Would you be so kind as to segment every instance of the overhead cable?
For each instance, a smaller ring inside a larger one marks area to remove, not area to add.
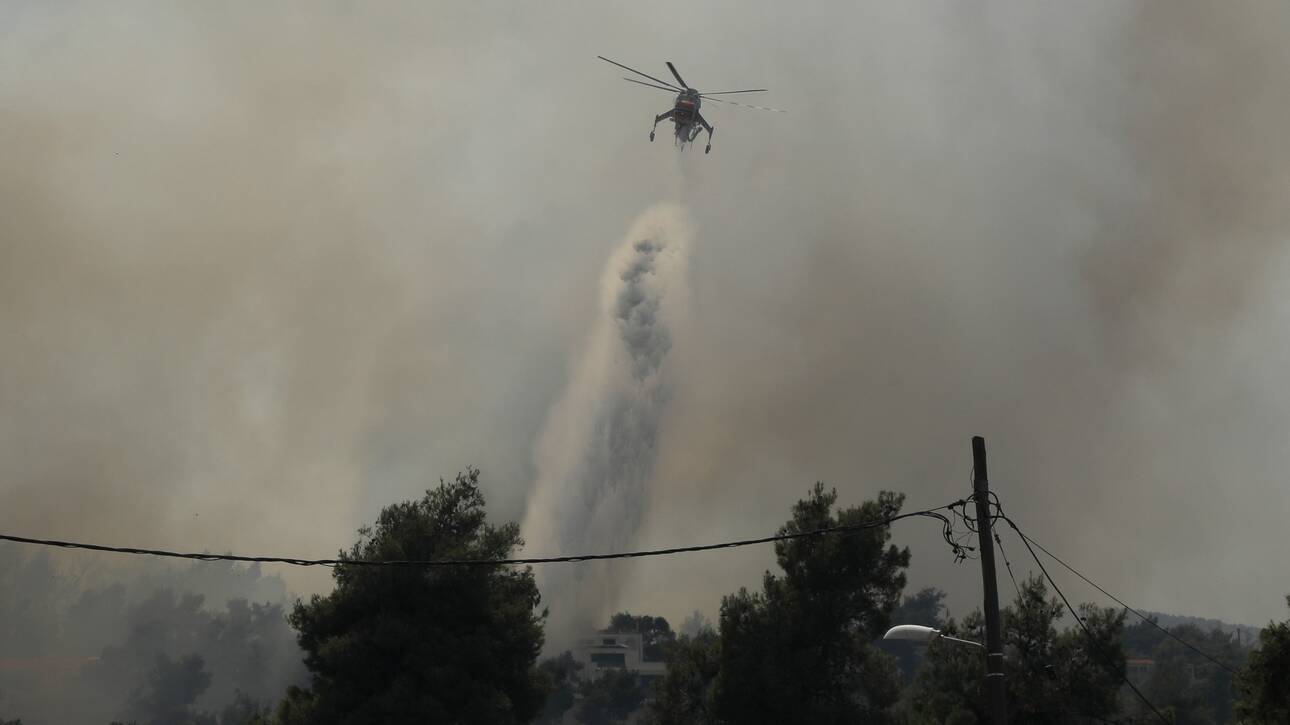
[[[1088,639],[1091,649],[1096,651],[1110,664],[1114,664],[1116,659],[1103,652],[1096,639],[1083,620],[1048,572],[1042,561],[1031,546],[1030,540],[1026,536],[1012,520],[1003,514],[1001,507],[996,518],[1000,518],[1007,522],[1021,538],[1023,543],[1040,569],[1044,577],[1064,604]],[[1155,715],[1164,725],[1172,725],[1172,721],[1162,714],[1127,676],[1122,667],[1118,665],[1116,669],[1121,679],[1131,690]]]
[[[897,521],[917,517],[932,518],[942,523],[944,537],[951,547],[956,547],[951,520],[939,512],[960,502],[931,509],[892,515],[862,523],[837,525],[806,531],[782,533],[770,536],[711,544],[623,552],[545,557],[482,559],[408,560],[312,559],[277,556],[253,556],[206,553],[189,553],[145,548],[112,546],[90,543],[32,538],[0,533],[0,540],[31,545],[132,555],[140,555],[201,561],[225,561],[251,563],[274,563],[298,566],[434,567],[462,567],[551,564],[652,557],[734,548],[885,527]]]
[[[1022,537],[1072,573],[1144,621],[1184,646],[1231,674],[1237,674],[1237,670],[1228,664],[1223,662],[1188,642],[1143,613],[1127,604],[1091,580],[1036,541],[1024,534],[1019,533]]]

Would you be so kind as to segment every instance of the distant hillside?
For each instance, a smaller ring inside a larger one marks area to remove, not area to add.
[[[1159,624],[1167,628],[1183,625],[1192,625],[1206,631],[1217,629],[1223,632],[1231,634],[1239,633],[1242,641],[1248,643],[1256,641],[1261,628],[1242,624],[1231,624],[1215,619],[1147,611],[1142,612],[1148,616],[1155,618]],[[1136,618],[1131,615],[1126,621],[1126,625],[1131,625]]]

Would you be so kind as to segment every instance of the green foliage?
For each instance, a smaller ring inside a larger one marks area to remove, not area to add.
[[[240,692],[251,698],[278,698],[287,681],[297,681],[302,663],[289,656],[298,652],[281,606],[274,604],[258,604],[238,599],[228,601],[224,612],[204,609],[204,598],[199,595],[177,595],[171,590],[157,590],[149,598],[125,611],[123,629],[130,632],[120,644],[107,646],[98,661],[84,671],[86,680],[101,689],[128,691],[138,688],[138,682],[152,676],[159,655],[181,659],[199,653],[206,669],[215,676],[201,698],[206,707],[230,702]]]
[[[1058,598],[1049,598],[1043,578],[1026,579],[1014,604],[1002,612],[1002,621],[1010,723],[1061,723],[1113,718],[1118,710],[1118,694],[1124,670],[1124,656],[1120,641],[1124,613],[1082,605],[1079,614],[1093,637],[1087,636],[1077,625],[1059,632],[1056,625],[1063,618],[1064,607]],[[924,661],[903,705],[913,722],[989,722],[984,686],[984,662],[979,649],[942,640],[929,644]],[[943,627],[946,634],[977,642],[985,642],[984,619],[975,611],[959,625],[951,621]]]
[[[946,608],[944,602],[948,595],[943,591],[934,587],[925,587],[913,595],[903,597],[901,604],[891,613],[891,620],[899,624],[911,624],[939,628],[944,622],[942,615]]]
[[[1014,606],[1004,611],[1004,640],[1006,653],[1013,658],[1008,674],[1010,710],[1017,722],[1084,722],[1088,717],[1109,718],[1118,711],[1118,695],[1125,673],[1124,654],[1120,643],[1124,614],[1110,609],[1099,609],[1088,604],[1080,605],[1079,614],[1089,633],[1074,625],[1058,633],[1055,624],[1064,618],[1064,605],[1056,598],[1047,599],[1047,589],[1042,578],[1037,576],[1025,581]]]
[[[1247,666],[1238,680],[1240,699],[1237,705],[1237,712],[1246,722],[1267,723],[1290,723],[1290,620],[1278,623],[1272,623],[1260,632],[1259,646],[1251,655]],[[1290,606],[1290,595],[1286,603]]]
[[[940,629],[946,624],[942,615],[945,610],[944,600],[948,597],[945,591],[932,587],[927,587],[911,595],[904,597],[901,603],[890,615],[890,621],[895,624],[912,624]],[[896,658],[903,680],[906,684],[912,681],[923,659],[924,645],[916,642],[896,640],[881,640],[875,644],[880,649]]]
[[[1233,678],[1230,672],[1175,640],[1157,631],[1158,642],[1148,656],[1156,663],[1143,689],[1147,697],[1160,709],[1173,717],[1175,725],[1203,725],[1230,722],[1234,705]],[[1245,654],[1231,636],[1216,629],[1206,632],[1193,625],[1187,624],[1170,628],[1175,635],[1235,669],[1243,664]],[[1140,714],[1149,714],[1135,707]]]
[[[634,616],[626,611],[612,615],[609,627],[604,631],[608,633],[639,633],[642,638],[643,660],[657,662],[664,660],[666,647],[675,641],[675,635],[666,619],[662,617],[655,617],[648,615]]]
[[[705,632],[715,632],[711,622],[702,612],[695,610],[685,620],[680,627],[679,634],[692,638],[694,638]]]
[[[766,573],[760,594],[742,590],[723,599],[720,620],[720,670],[715,689],[715,710],[719,720],[729,722],[880,722],[898,697],[899,683],[893,660],[870,645],[886,628],[904,585],[910,552],[889,545],[890,533],[886,526],[837,536],[815,536],[777,542],[775,549],[782,576]],[[898,513],[904,497],[884,491],[876,500],[832,514],[837,495],[817,484],[808,497],[794,505],[791,520],[779,531],[792,534],[837,525],[869,522]]]
[[[234,700],[225,706],[220,712],[218,718],[219,725],[265,725],[271,713],[270,708],[239,691],[235,696]]]
[[[88,561],[75,567],[42,551],[26,551],[10,543],[0,543],[0,652],[18,662],[0,672],[0,701],[8,712],[22,713],[26,722],[102,723],[107,715],[125,715],[156,665],[158,654],[176,661],[193,654],[201,655],[213,680],[194,704],[195,709],[214,711],[231,702],[239,689],[252,698],[277,700],[289,684],[305,676],[300,652],[281,605],[250,601],[283,596],[285,589],[280,578],[263,576],[259,567],[225,562],[197,562],[180,568],[147,560],[124,562],[107,573]]]
[[[541,712],[547,681],[534,666],[542,644],[545,613],[536,611],[541,600],[531,570],[502,567],[367,567],[342,564],[334,569],[335,591],[297,604],[289,619],[297,630],[311,677],[309,688],[292,688],[278,708],[277,719],[282,724],[425,722],[515,723],[528,721]],[[360,530],[361,537],[344,558],[365,560],[504,559],[522,544],[516,523],[495,527],[487,523],[477,470],[471,469],[414,501],[393,504],[382,511],[373,527]]]
[[[159,654],[147,676],[146,684],[133,694],[129,708],[134,719],[148,725],[215,725],[215,718],[196,712],[193,706],[197,699],[210,685],[212,677],[206,669],[203,657],[193,654],[174,660],[163,654]]]
[[[542,712],[537,723],[559,723],[566,712],[574,706],[579,684],[577,675],[583,668],[582,664],[574,659],[571,652],[567,651],[557,657],[545,659],[539,666],[539,671],[545,679],[545,686],[548,692]]]
[[[1123,645],[1130,657],[1152,660],[1154,664],[1141,688],[1151,702],[1178,725],[1202,725],[1232,721],[1235,702],[1234,686],[1230,672],[1170,637],[1151,623],[1141,622],[1124,628]],[[1243,665],[1248,654],[1235,637],[1216,628],[1206,630],[1189,623],[1167,628],[1173,634],[1236,670]],[[1151,715],[1136,699],[1128,700],[1130,711],[1142,717]],[[1158,625],[1158,619],[1153,616],[1150,620]]]
[[[980,649],[943,640],[936,640],[925,646],[921,664],[912,685],[905,691],[902,706],[907,721],[918,723],[960,722],[965,723],[989,722],[988,705],[983,687],[985,671],[984,662]],[[980,611],[971,613],[960,623],[950,619],[940,628],[945,634],[971,641],[984,642],[984,622]]]
[[[671,725],[707,725],[717,722],[715,710],[715,685],[720,669],[720,638],[714,630],[701,628],[695,637],[680,636],[668,650],[666,675],[656,687],[655,695],[650,704],[650,714],[655,722]]]
[[[1140,620],[1136,623],[1125,627],[1122,636],[1122,644],[1127,656],[1134,658],[1140,658],[1153,659],[1159,646],[1168,639],[1167,635],[1155,626]],[[1159,626],[1159,619],[1154,616],[1147,616],[1151,623]]]
[[[604,725],[623,722],[633,713],[642,707],[646,698],[647,690],[636,673],[623,670],[608,669],[595,679],[585,683],[581,688],[582,700],[575,714],[578,722],[590,725]]]

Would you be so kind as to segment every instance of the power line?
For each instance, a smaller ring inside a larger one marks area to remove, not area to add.
[[[1019,600],[1021,597],[1021,591],[1018,585],[1012,568],[1003,546],[1001,538],[996,527],[992,532],[995,540],[998,545],[1000,552]]]
[[[1029,552],[1042,572],[1044,577],[1053,588],[1088,639],[1092,649],[1097,650],[1101,655],[1106,656],[1097,645],[1097,641],[1080,616],[1048,572],[1042,561],[1034,551],[1028,538],[1011,519],[1004,515],[1000,507],[997,517],[1007,522],[1020,537]],[[1160,721],[1166,725],[1172,725],[1171,721],[1162,714],[1130,680],[1122,670],[1120,674],[1121,679],[1148,708],[1155,714]],[[1112,657],[1107,659],[1108,663],[1113,661]]]
[[[1091,580],[1036,541],[1019,532],[1021,536],[1069,571],[1144,621],[1162,632],[1171,638],[1233,675],[1238,674],[1236,669],[1214,657],[1188,642],[1136,609],[1130,606]]]
[[[930,509],[893,515],[867,522],[826,527],[807,531],[783,533],[771,536],[710,544],[624,552],[547,557],[499,559],[406,560],[312,559],[275,556],[247,556],[230,554],[190,553],[130,547],[119,547],[88,543],[34,538],[0,534],[0,540],[32,545],[133,555],[141,555],[202,561],[226,561],[250,563],[276,563],[297,566],[366,566],[445,567],[527,565],[582,562],[604,560],[653,557],[742,547],[825,535],[842,532],[854,532],[883,527],[904,519],[919,517],[932,518],[942,523],[944,537],[951,547],[955,547],[952,524],[949,518],[939,512],[957,503]]]

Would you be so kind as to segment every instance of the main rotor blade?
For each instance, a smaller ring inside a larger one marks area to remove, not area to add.
[[[647,83],[629,78],[623,77],[623,80],[639,84],[648,87],[668,91],[669,93],[673,93],[677,92],[676,89]]]
[[[718,92],[705,92],[701,94],[702,96],[726,94],[746,93],[753,92],[764,92],[769,89],[749,89],[747,90],[724,91]]]
[[[759,106],[735,102],[722,99],[708,98],[705,96],[701,96],[701,98],[715,102],[739,106],[759,110],[763,110],[784,113],[788,112],[784,110],[775,108]]]
[[[689,88],[688,84],[683,80],[674,66],[669,60],[666,64],[673,75],[681,85],[686,88]]]
[[[600,59],[619,67],[647,78],[670,88],[675,91],[682,91],[682,88],[678,88],[667,82],[616,62],[602,56],[596,56]]]

